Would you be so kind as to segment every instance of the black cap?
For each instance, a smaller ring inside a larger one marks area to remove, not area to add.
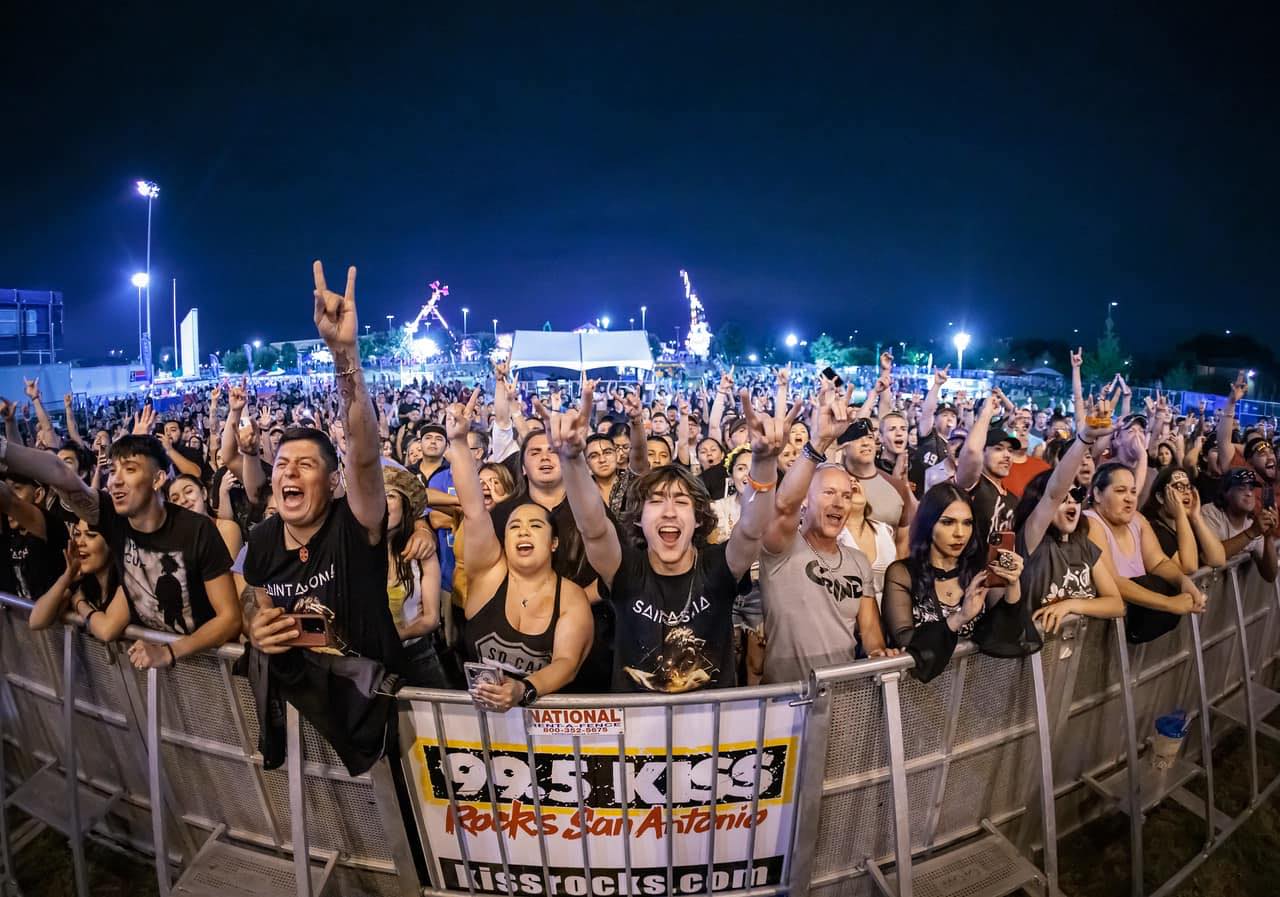
[[[1229,470],[1223,480],[1222,487],[1224,491],[1237,487],[1242,486],[1252,489],[1258,485],[1258,479],[1256,474],[1251,468],[1235,467]]]
[[[950,403],[941,403],[936,406],[935,415],[948,412],[958,417],[958,413],[954,404]]]
[[[874,430],[870,420],[864,418],[860,418],[853,421],[837,439],[837,445],[843,445],[861,439],[874,434]]]
[[[1013,434],[1002,429],[993,427],[988,430],[985,445],[987,447],[993,447],[1007,442],[1015,452],[1022,449],[1022,442]]]
[[[419,437],[434,433],[439,435],[447,440],[447,433],[444,427],[438,424],[433,423],[429,423],[422,426],[418,432]]]

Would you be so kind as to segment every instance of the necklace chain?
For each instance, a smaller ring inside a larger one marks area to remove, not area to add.
[[[802,538],[809,549],[820,562],[826,565],[830,570],[837,570],[843,567],[843,552],[842,547],[837,538],[836,545],[838,555],[836,563],[833,565],[824,558],[818,550],[812,543],[807,534],[802,534]]]

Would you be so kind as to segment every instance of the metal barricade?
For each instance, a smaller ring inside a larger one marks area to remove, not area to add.
[[[265,771],[256,749],[257,715],[248,683],[230,672],[240,647],[184,659],[174,670],[137,673],[117,645],[103,645],[70,625],[39,634],[26,630],[24,601],[0,594],[0,785],[8,803],[68,834],[80,893],[88,893],[81,837],[89,831],[154,858],[160,894],[255,893],[386,895],[685,893],[738,895],[985,894],[1018,889],[1057,894],[1057,837],[1113,810],[1130,815],[1132,892],[1144,894],[1142,828],[1147,810],[1172,799],[1204,822],[1203,848],[1153,894],[1170,894],[1280,783],[1259,781],[1256,740],[1280,736],[1264,719],[1280,702],[1271,685],[1280,642],[1280,592],[1241,559],[1196,576],[1209,597],[1209,609],[1151,644],[1128,645],[1121,622],[1079,620],[1032,658],[993,659],[962,643],[948,669],[926,685],[909,676],[910,657],[882,658],[816,671],[808,682],[684,695],[549,696],[528,709],[493,715],[475,708],[466,693],[407,689],[399,694],[402,782],[411,819],[406,823],[389,764],[351,778],[332,749],[295,713],[289,713],[287,768]],[[1215,802],[1213,748],[1237,725],[1249,746],[1251,801],[1232,816]],[[1181,706],[1192,724],[1178,762],[1156,775],[1148,761],[1153,720]],[[11,889],[12,854],[39,829],[31,822],[13,832],[0,820],[0,885]],[[420,845],[429,880],[420,881],[410,841]],[[128,636],[163,642],[173,637],[131,629]],[[1202,798],[1186,788],[1197,775],[1206,779]],[[201,878],[213,866],[223,879]]]

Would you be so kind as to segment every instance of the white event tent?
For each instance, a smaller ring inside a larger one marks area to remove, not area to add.
[[[584,371],[609,367],[651,370],[655,366],[645,331],[624,331],[568,332],[519,330],[514,333],[511,352],[511,370],[545,367]]]

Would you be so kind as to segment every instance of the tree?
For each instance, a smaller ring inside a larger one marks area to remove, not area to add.
[[[291,343],[284,343],[280,349],[278,362],[280,366],[286,370],[298,370],[299,360],[297,349],[295,345]]]
[[[224,371],[231,374],[239,374],[247,372],[248,368],[248,361],[242,349],[232,349],[223,353],[221,361]]]
[[[1162,380],[1164,390],[1183,391],[1192,389],[1195,377],[1194,371],[1185,363],[1181,363],[1165,373]]]
[[[843,366],[845,352],[832,337],[825,333],[822,333],[808,345],[811,360],[821,365],[838,366]]]
[[[738,361],[745,351],[746,345],[745,335],[736,321],[725,321],[716,331],[714,341],[714,352],[725,360],[732,362]]]
[[[1095,353],[1086,352],[1082,368],[1082,375],[1085,381],[1095,383],[1106,383],[1117,373],[1124,373],[1126,357],[1122,351],[1112,320],[1108,317],[1103,334],[1097,341]]]
[[[279,359],[279,351],[270,345],[264,345],[254,351],[254,364],[255,370],[260,369],[270,370],[275,367]]]

